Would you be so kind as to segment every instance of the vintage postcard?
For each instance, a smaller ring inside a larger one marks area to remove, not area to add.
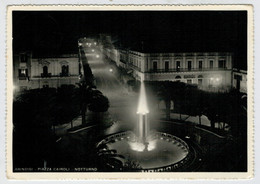
[[[54,5],[44,6],[9,6],[7,10],[7,136],[7,178],[12,179],[186,179],[247,179],[253,177],[254,160],[253,135],[253,7],[249,5],[238,5],[164,6],[155,5],[137,6],[84,6]]]

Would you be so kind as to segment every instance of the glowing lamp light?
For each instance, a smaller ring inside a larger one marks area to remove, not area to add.
[[[149,111],[148,109],[146,96],[144,84],[145,83],[141,82],[141,87],[139,99],[138,105],[137,114],[142,114],[144,115],[150,112]]]
[[[92,49],[92,53],[93,52],[96,50]]]
[[[210,78],[211,82],[213,79],[214,78]]]
[[[13,92],[16,91],[17,88],[16,85],[13,85]]]
[[[216,78],[216,81],[219,81],[219,78]]]
[[[101,56],[97,55],[96,54],[96,58],[99,58]]]
[[[109,71],[112,72],[113,72],[113,69],[110,68]]]

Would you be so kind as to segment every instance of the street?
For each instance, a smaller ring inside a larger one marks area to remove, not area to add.
[[[114,125],[109,128],[105,134],[110,134],[115,133],[120,131],[133,130],[136,124],[138,118],[136,113],[138,98],[138,94],[134,92],[128,92],[127,86],[121,83],[120,82],[115,73],[108,63],[105,59],[104,55],[97,48],[93,49],[87,47],[83,47],[84,51],[88,61],[90,67],[94,76],[97,89],[101,91],[104,95],[108,97],[110,104],[108,111],[113,120],[116,122]]]

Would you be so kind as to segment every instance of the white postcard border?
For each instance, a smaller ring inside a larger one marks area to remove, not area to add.
[[[7,86],[6,91],[6,97],[7,111],[6,120],[6,155],[7,159],[6,163],[7,167],[7,177],[10,179],[20,179],[24,180],[39,179],[57,180],[72,179],[248,179],[253,177],[254,169],[254,141],[254,127],[253,123],[254,117],[254,105],[253,80],[254,70],[253,43],[254,39],[253,24],[253,7],[249,5],[173,5],[111,5],[47,5],[34,5],[30,6],[8,6],[7,11],[7,52],[6,57],[7,61],[6,68],[6,76],[7,74],[6,82]],[[189,10],[198,11],[209,10],[216,11],[220,10],[224,11],[245,10],[248,12],[248,76],[247,86],[248,84],[248,172],[206,172],[187,172],[153,173],[118,173],[114,172],[108,173],[103,173],[99,172],[95,173],[48,173],[50,172],[42,173],[14,173],[12,170],[12,123],[13,80],[12,75],[13,75],[12,64],[12,11],[15,10],[39,11],[48,10],[61,10],[68,11],[72,10],[76,11],[91,10],[98,10],[102,11],[111,10],[124,10],[128,11],[135,10],[148,10],[163,11],[167,10],[182,11]]]

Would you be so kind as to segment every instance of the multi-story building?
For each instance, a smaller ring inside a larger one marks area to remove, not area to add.
[[[117,65],[128,69],[132,71],[133,75],[137,80],[152,81],[179,81],[191,84],[198,85],[200,89],[209,90],[222,90],[224,91],[230,89],[232,85],[232,53],[226,52],[201,52],[179,53],[149,53],[123,49],[118,49],[119,53],[119,58],[115,59],[110,59],[116,61]],[[107,54],[108,56],[111,54]]]
[[[233,81],[232,84],[233,88],[237,89],[238,90],[243,93],[247,93],[247,71],[243,70],[240,70],[236,68],[234,68],[233,71],[232,77]]]
[[[15,54],[13,60],[13,80],[16,90],[27,89],[41,88],[48,87],[52,87],[56,88],[64,84],[75,84],[79,81],[78,77],[80,72],[79,69],[78,54],[61,55],[53,57],[34,57],[31,52],[22,52],[24,53]]]

